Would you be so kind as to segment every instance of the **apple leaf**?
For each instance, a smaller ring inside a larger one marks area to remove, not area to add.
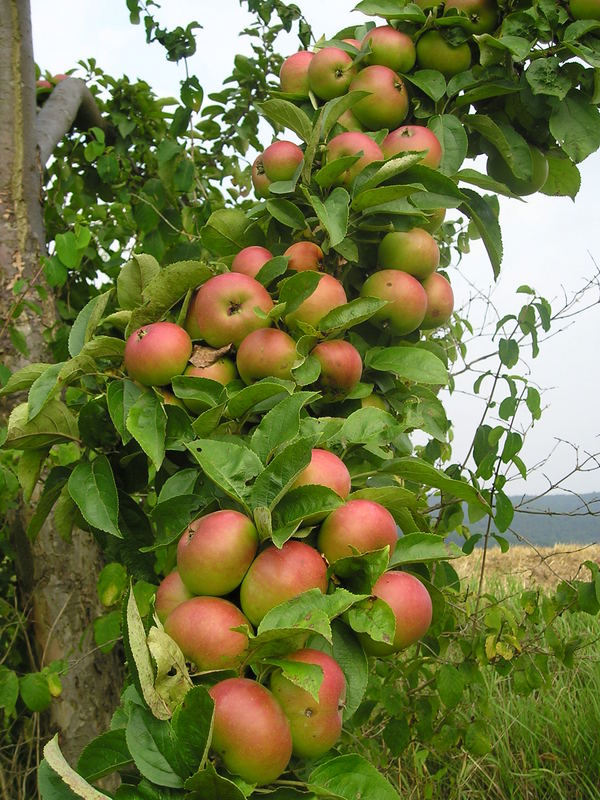
[[[178,749],[180,757],[188,768],[190,775],[196,770],[204,767],[207,757],[212,734],[214,710],[214,703],[206,688],[202,686],[195,686],[187,692],[180,705],[176,708],[172,720],[172,728],[175,747]]]
[[[352,155],[350,156],[345,156],[329,161],[315,173],[314,178],[318,185],[324,188],[332,186],[335,182],[344,172],[352,167],[362,157],[359,155]]]
[[[439,169],[444,175],[454,175],[460,167],[467,155],[468,139],[462,122],[453,114],[444,114],[431,117],[428,122],[428,127],[437,137],[441,145],[443,154]]]
[[[77,441],[79,434],[76,420],[69,408],[63,403],[57,399],[50,399],[36,416],[34,420],[28,421],[28,403],[22,403],[16,406],[10,414],[7,432],[3,447],[7,449],[17,449],[22,450],[39,449],[70,441]]]
[[[600,112],[596,106],[591,104],[582,91],[572,89],[562,101],[554,100],[549,123],[550,131],[562,149],[573,162],[578,163],[582,161],[600,148]]]
[[[552,196],[568,196],[574,200],[581,186],[581,176],[578,168],[570,159],[558,151],[551,151],[546,153],[546,157],[549,169],[548,177],[545,183],[541,189],[541,193]]]
[[[102,733],[86,745],[80,755],[77,764],[77,771],[86,781],[96,781],[105,776],[122,769],[132,762],[132,758],[127,747],[124,728],[119,728]]]
[[[224,208],[213,212],[201,231],[201,237],[204,247],[215,255],[220,256],[234,255],[244,247],[254,243],[248,240],[248,229],[251,223],[241,209],[228,209]]]
[[[119,501],[114,477],[110,463],[105,455],[99,455],[92,461],[81,461],[75,467],[68,480],[68,487],[69,493],[81,512],[85,520],[93,527],[107,532],[116,537],[123,538],[118,526]]]
[[[310,194],[310,201],[321,223],[328,234],[331,246],[334,247],[342,241],[346,236],[348,224],[350,197],[346,189],[340,187],[336,187],[327,198],[324,203],[320,198]]]
[[[502,239],[500,226],[497,218],[490,206],[480,195],[470,189],[463,189],[463,193],[467,199],[461,207],[464,212],[474,223],[483,241],[490,260],[495,278],[499,276],[503,253]]]
[[[316,703],[319,701],[319,692],[323,677],[323,670],[320,665],[307,663],[287,659],[269,658],[265,659],[266,663],[279,667],[284,677],[293,684],[306,692],[312,696]]]
[[[326,141],[330,132],[342,114],[353,106],[362,99],[370,94],[363,90],[354,90],[348,92],[340,97],[335,98],[327,102],[322,109],[321,122],[321,138]],[[340,45],[345,48],[352,47],[340,41]],[[356,52],[354,48],[351,49],[351,55]]]
[[[358,797],[367,798],[377,798],[377,800],[400,800],[399,796],[396,791],[386,779],[374,766],[361,756],[353,754],[349,754],[336,757],[321,764],[311,773],[308,782],[308,788],[313,790],[320,794],[327,792],[346,800],[354,800]]]
[[[353,630],[340,619],[336,619],[332,621],[333,647],[333,656],[343,671],[346,679],[346,699],[343,712],[343,718],[345,722],[351,718],[358,708],[364,696],[368,682],[368,660]]]
[[[141,775],[153,783],[163,787],[179,788],[183,787],[183,779],[185,773],[179,760],[175,745],[171,735],[171,726],[167,720],[154,717],[148,710],[138,705],[131,705],[126,730],[126,742],[135,764]]]
[[[426,563],[432,561],[445,560],[460,557],[464,555],[461,549],[452,542],[445,542],[441,536],[434,534],[417,532],[404,535],[399,538],[390,560],[390,568],[403,564],[418,563]]]
[[[436,103],[443,97],[446,91],[446,81],[442,73],[434,69],[422,69],[415,72],[403,75],[403,79],[416,86]],[[460,124],[459,119],[455,120]]]
[[[83,800],[109,800],[109,796],[98,790],[90,784],[69,765],[61,751],[58,741],[58,733],[44,746],[44,760],[40,766],[40,772],[38,780],[39,789],[44,800],[56,797],[64,798],[66,800],[73,798],[83,798]]]
[[[347,619],[348,623],[353,630],[359,633],[365,633],[375,641],[389,644],[393,642],[395,631],[396,620],[393,612],[389,605],[379,598],[370,597],[353,606],[348,612]]]
[[[99,295],[90,300],[79,313],[74,321],[69,334],[68,345],[69,354],[73,357],[79,354],[84,346],[91,338],[103,315],[113,290],[111,289]]]
[[[306,221],[302,212],[297,205],[286,199],[272,199],[266,201],[266,207],[269,214],[280,223],[295,230],[300,230],[306,228]]]
[[[312,125],[310,120],[304,111],[292,103],[288,101],[280,99],[271,99],[256,105],[261,114],[277,126],[281,126],[289,129],[296,133],[305,143],[309,142],[312,132]]]
[[[28,396],[28,421],[33,420],[40,412],[57,387],[59,375],[65,362],[60,362],[51,365],[37,378],[31,386]]]
[[[187,375],[178,375],[173,378],[171,382],[175,396],[185,401],[190,399],[196,405],[202,405],[208,408],[213,407],[221,402],[225,393],[224,387],[217,381],[199,376]]]
[[[274,379],[263,379],[242,389],[231,397],[227,406],[227,413],[233,419],[238,419],[242,417],[255,407],[272,398],[284,397],[290,394],[292,384],[288,382],[279,382]]]
[[[47,370],[50,364],[37,362],[29,364],[19,370],[11,375],[4,386],[0,390],[0,397],[9,394],[26,390]]]
[[[117,380],[110,382],[107,388],[107,404],[110,417],[122,440],[124,445],[132,438],[126,426],[126,421],[131,408],[144,391],[140,386],[132,381],[127,380]]]
[[[266,414],[254,431],[251,438],[251,447],[261,460],[266,463],[277,448],[293,440],[298,434],[300,426],[300,411],[308,403],[317,398],[319,394],[315,392],[301,391],[283,399]]]
[[[222,441],[206,439],[199,439],[186,445],[208,478],[212,481],[229,496],[244,507],[250,513],[250,508],[247,502],[249,491],[248,482],[262,472],[264,467],[257,454],[245,446],[231,441]]]
[[[318,485],[307,485],[298,487],[287,492],[275,507],[274,516],[277,527],[302,524],[311,525],[321,520],[327,515],[342,505],[344,501],[329,487]]]
[[[154,392],[146,391],[140,395],[130,408],[126,420],[126,427],[128,431],[136,440],[142,449],[151,460],[158,471],[164,458],[167,426],[167,416],[163,405]]]
[[[158,262],[151,254],[134,254],[129,261],[122,266],[117,277],[117,298],[120,309],[131,310],[141,305],[145,298],[145,290],[147,286],[160,272],[160,266]]]
[[[218,774],[213,764],[208,762],[205,767],[197,772],[185,782],[186,796],[186,800],[246,800],[247,795],[240,790],[234,782]]]
[[[306,440],[299,440],[286,447],[273,458],[267,467],[257,477],[252,488],[249,502],[252,508],[266,507],[271,511],[277,504],[303,469],[311,462],[311,446]]]
[[[400,378],[416,382],[440,385],[446,385],[448,381],[447,369],[439,358],[427,350],[417,347],[400,345],[391,347],[370,349],[365,360],[366,365],[372,369],[393,373]]]
[[[476,488],[465,482],[453,479],[441,471],[421,459],[410,457],[403,457],[394,461],[394,471],[397,476],[414,483],[437,488],[443,491],[449,496],[464,500],[470,504],[482,509],[486,513],[490,513],[490,507]]]
[[[368,553],[358,554],[339,559],[330,566],[329,571],[343,579],[344,584],[350,590],[356,593],[369,594],[378,578],[385,572],[389,561],[389,546]]]

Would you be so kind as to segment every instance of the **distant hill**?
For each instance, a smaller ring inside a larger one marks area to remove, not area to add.
[[[577,496],[570,494],[550,494],[536,501],[530,496],[514,496],[510,498],[514,506],[519,505],[521,510],[516,512],[511,527],[533,544],[541,546],[551,546],[559,542],[588,544],[600,542],[600,493],[590,493]],[[470,526],[473,532],[485,532],[486,523],[485,519]],[[502,535],[512,543],[519,541],[513,534],[507,532]],[[469,522],[465,516],[466,525]]]

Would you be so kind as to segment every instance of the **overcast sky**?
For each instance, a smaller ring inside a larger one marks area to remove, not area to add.
[[[575,203],[566,198],[550,198],[540,195],[525,202],[502,200],[501,215],[505,254],[501,279],[494,286],[487,256],[479,243],[474,243],[471,253],[449,271],[458,306],[465,306],[476,290],[491,297],[500,314],[517,312],[525,297],[514,292],[524,282],[546,296],[556,309],[596,273],[600,262],[598,187],[600,183],[600,157],[596,154],[581,165],[582,187]],[[176,95],[185,67],[166,62],[160,45],[146,45],[144,30],[129,23],[125,0],[52,0],[31,0],[35,59],[41,68],[58,74],[76,66],[78,60],[93,57],[107,73],[146,80],[160,96]],[[600,449],[599,378],[600,310],[597,293],[591,292],[585,304],[597,303],[591,310],[573,319],[565,332],[542,344],[540,356],[532,362],[527,351],[531,380],[546,391],[543,398],[547,410],[531,432],[523,456],[528,465],[542,461],[560,439],[580,447],[580,459]],[[240,8],[238,0],[164,0],[159,18],[164,26],[185,25],[194,18],[204,26],[197,33],[197,53],[190,63],[190,71],[197,75],[206,93],[218,90],[231,69],[235,53],[251,53],[249,40],[237,34],[252,18]],[[482,413],[481,401],[468,398],[473,379],[469,378],[447,402],[448,414],[453,421],[455,457],[461,461]],[[342,27],[366,20],[362,14],[348,11],[354,3],[343,0],[296,0],[317,34],[331,35]],[[531,474],[526,484],[519,480],[509,485],[510,493],[543,491],[549,485],[545,475],[554,483],[574,467],[573,449],[560,444],[544,468]],[[600,490],[600,473],[589,471],[577,473],[564,485],[577,492]],[[285,56],[297,49],[295,38],[283,35],[279,49]],[[481,319],[482,303],[471,305],[474,325]],[[486,348],[485,339],[480,338],[472,346]],[[519,365],[513,372],[522,372],[524,365]]]

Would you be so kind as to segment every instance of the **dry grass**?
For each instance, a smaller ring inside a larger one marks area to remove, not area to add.
[[[504,582],[508,585],[517,582],[528,588],[554,589],[561,580],[589,579],[589,571],[582,566],[583,562],[590,560],[600,564],[600,544],[584,545],[558,543],[551,547],[535,547],[527,545],[513,545],[508,552],[503,554],[499,547],[489,548],[486,558],[486,579],[494,581],[495,585]],[[478,548],[473,554],[456,560],[453,564],[461,578],[478,578],[481,566],[482,550]]]

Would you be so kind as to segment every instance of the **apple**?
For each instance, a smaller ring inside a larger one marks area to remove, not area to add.
[[[379,322],[393,334],[398,335],[405,335],[419,328],[425,316],[427,305],[427,296],[423,287],[417,279],[405,272],[399,270],[387,269],[372,274],[364,283],[361,290],[361,296],[368,297],[374,297],[384,300],[388,300],[388,305],[382,308],[371,317],[371,322]]]
[[[238,372],[246,384],[271,376],[289,381],[292,377],[291,371],[297,358],[296,345],[294,339],[282,330],[270,328],[253,331],[244,338],[238,348],[236,361]]]
[[[374,501],[358,498],[349,501],[329,514],[322,524],[318,533],[317,546],[331,565],[339,559],[388,547],[392,553],[398,538],[397,527],[393,517],[385,507]]]
[[[427,309],[424,320],[421,324],[421,328],[426,329],[430,329],[438,327],[445,324],[450,318],[453,312],[454,306],[454,298],[451,286],[447,279],[439,273],[435,272],[422,282],[427,296]]]
[[[379,409],[387,412],[389,408],[386,402],[383,398],[376,394],[372,393],[372,394],[368,396],[361,399],[361,408],[370,407]]]
[[[365,61],[366,65],[380,65],[388,67],[395,72],[409,72],[415,64],[416,58],[416,52],[414,43],[410,36],[390,26],[382,26],[371,29],[364,37],[360,47],[368,43],[372,52],[366,56]]]
[[[270,319],[256,313],[257,309],[267,315],[274,306],[270,295],[263,285],[254,279],[241,273],[229,272],[212,277],[198,288],[189,305],[185,326],[192,339],[204,339],[211,347],[220,347],[232,343],[236,346],[253,330],[270,327]]]
[[[262,159],[262,155],[259,155],[252,164],[251,173],[251,179],[257,197],[262,198],[267,198],[270,196],[269,187],[272,181],[266,176]]]
[[[310,89],[319,99],[328,100],[346,94],[354,73],[353,59],[349,54],[339,48],[333,47],[326,47],[315,54],[308,67],[308,77]]]
[[[349,87],[350,91],[359,90],[367,91],[372,93],[352,106],[352,113],[367,130],[378,130],[382,128],[395,128],[404,120],[408,112],[409,104],[407,90],[400,76],[389,67],[376,65],[363,68],[352,80]]]
[[[317,758],[325,754],[340,738],[342,726],[342,715],[346,694],[346,682],[344,674],[338,663],[329,654],[309,648],[305,648],[284,656],[286,660],[320,666],[323,673],[318,695],[318,701],[308,692],[293,683],[279,670],[273,672],[270,678],[270,687],[273,694],[279,702],[290,725],[294,755],[301,758]]]
[[[285,324],[292,329],[298,327],[298,323],[306,323],[316,328],[320,320],[331,310],[347,302],[346,294],[341,283],[331,275],[326,273],[321,275],[321,279],[313,293],[301,303],[297,309],[285,316]]]
[[[307,241],[301,241],[293,244],[285,250],[284,256],[289,256],[288,269],[295,271],[303,271],[307,270],[318,271],[323,267],[323,253],[321,249],[317,244]]]
[[[56,84],[65,80],[70,77],[69,75],[65,74],[57,74],[52,77],[52,81]]]
[[[440,255],[439,248],[433,236],[421,228],[413,228],[407,231],[394,231],[385,235],[378,246],[378,265],[385,269],[397,269],[406,272],[422,281],[434,272],[439,265]]]
[[[354,38],[346,38],[341,40],[344,41],[342,42],[349,44],[354,47],[358,50],[360,51],[361,47],[361,42],[358,40]]]
[[[428,220],[420,223],[423,228],[429,233],[433,233],[439,229],[444,221],[446,216],[446,208],[441,207],[428,212],[427,213]]]
[[[285,771],[292,754],[292,740],[289,723],[279,703],[268,689],[257,682],[247,678],[230,678],[213,685],[208,691],[214,702],[214,716],[211,745],[212,750],[219,755],[228,771],[240,777],[247,783],[261,785],[273,782]]]
[[[416,47],[418,64],[421,69],[436,69],[448,78],[469,69],[472,59],[470,47],[466,42],[456,46],[451,45],[438,30],[428,30],[418,39]]]
[[[299,146],[292,142],[284,140],[280,140],[273,143],[266,148],[262,155],[262,162],[264,171],[270,182],[291,180],[298,166],[303,160],[304,157],[303,152]]]
[[[234,258],[231,267],[231,271],[241,273],[253,278],[255,278],[262,267],[265,263],[273,258],[273,255],[267,248],[259,246],[249,246],[241,250]]]
[[[600,20],[600,0],[570,0],[569,5],[568,3],[570,13],[575,20]]]
[[[549,170],[547,158],[538,148],[528,144],[533,166],[531,178],[525,179],[517,178],[497,150],[493,150],[488,156],[487,165],[487,173],[493,178],[503,183],[516,195],[524,196],[532,194],[540,190],[547,180]]]
[[[347,109],[337,118],[337,123],[348,131],[357,131],[362,132],[364,129],[360,122],[356,118],[352,113],[351,109]]]
[[[421,163],[433,169],[437,169],[441,163],[442,155],[441,145],[436,135],[426,127],[419,125],[405,125],[389,133],[382,142],[381,149],[386,159],[407,151],[416,151],[425,153]]]
[[[124,352],[124,366],[130,377],[147,386],[161,386],[169,383],[172,378],[183,373],[192,352],[192,343],[189,335],[182,327],[167,321],[161,321],[148,324],[134,331],[127,339]]]
[[[241,582],[256,554],[259,542],[258,533],[252,521],[246,515],[234,510],[220,510],[201,517],[191,522],[179,540],[177,551],[177,567],[182,581],[193,594],[200,595],[223,596],[233,591]]]
[[[445,10],[452,9],[456,9],[467,14],[469,21],[464,27],[470,33],[474,35],[479,35],[493,32],[498,24],[498,7],[495,0],[446,0],[445,5]]]
[[[220,597],[207,597],[194,597],[179,604],[167,617],[164,625],[166,633],[177,643],[187,660],[193,662],[200,671],[206,671],[238,668],[244,660],[248,646],[248,635],[231,629],[246,625],[250,628],[250,623],[241,611],[232,603]]]
[[[279,73],[280,83],[280,89],[282,92],[291,93],[304,97],[309,97],[309,91],[308,68],[315,54],[304,50],[296,53],[284,59]]]
[[[346,395],[359,383],[362,373],[362,360],[358,351],[350,342],[343,340],[329,340],[319,343],[310,353],[320,362],[321,370],[318,383],[325,388],[328,392],[334,395]]]
[[[163,403],[167,405],[172,405],[184,409],[188,408],[181,399],[176,397],[174,394],[163,387],[155,387],[158,392],[162,398]]]
[[[354,131],[349,131],[337,135],[330,140],[326,146],[325,157],[326,163],[347,156],[362,155],[357,162],[338,177],[336,183],[347,185],[351,184],[355,177],[369,164],[375,161],[383,161],[384,157],[380,148],[372,138],[365,133]]]
[[[427,589],[415,576],[405,572],[391,571],[381,575],[373,586],[372,595],[386,602],[393,612],[396,622],[394,638],[392,643],[375,641],[366,634],[359,634],[359,638],[368,655],[385,656],[400,651],[421,639],[426,633],[430,626],[432,618],[432,601]]]
[[[331,489],[344,499],[348,496],[351,486],[351,479],[349,471],[342,460],[332,452],[314,447],[311,454],[311,460],[307,467],[296,478],[291,488],[310,485],[318,485],[325,486]]]
[[[155,597],[155,610],[159,620],[164,623],[168,615],[179,605],[183,602],[192,598],[193,594],[182,581],[178,571],[174,570],[162,580],[157,589]]]
[[[318,588],[325,594],[327,587],[327,567],[321,555],[311,546],[297,540],[288,540],[280,549],[273,545],[269,546],[258,555],[250,567],[241,585],[240,594],[240,602],[241,608],[254,625],[259,625],[266,613],[276,606],[310,589]]]
[[[50,90],[53,88],[53,84],[49,81],[44,79],[38,79],[36,82],[36,88],[39,89]]]
[[[237,371],[234,362],[230,359],[226,357],[222,357],[207,366],[201,367],[190,364],[185,370],[183,374],[187,376],[195,377],[199,377],[216,381],[224,386],[234,380],[238,377]]]

